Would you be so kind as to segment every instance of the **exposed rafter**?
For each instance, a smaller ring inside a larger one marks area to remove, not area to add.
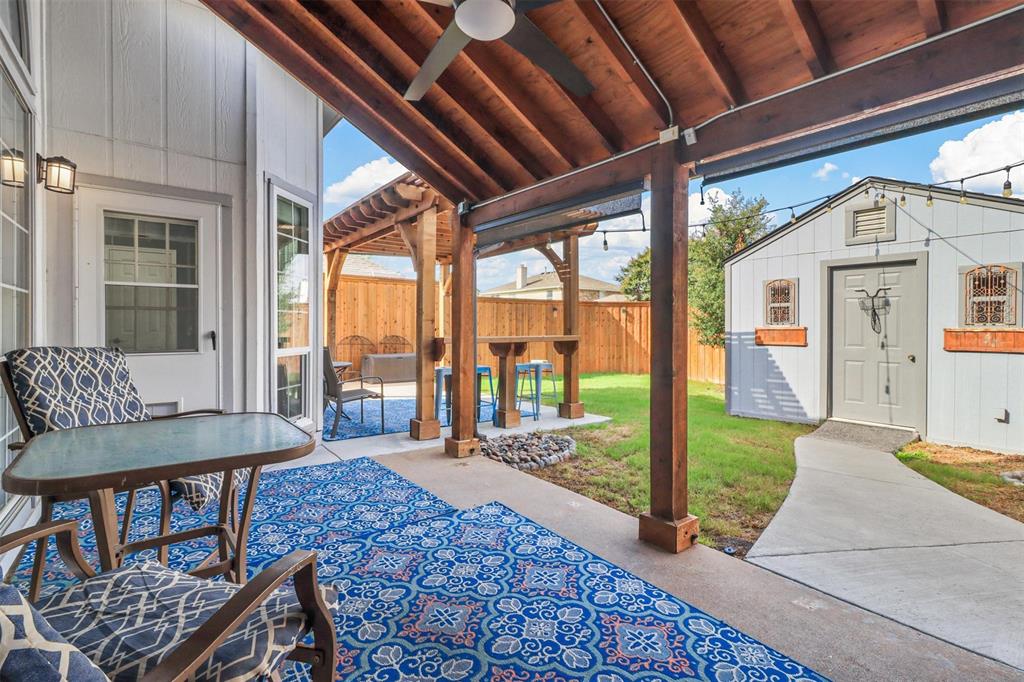
[[[554,231],[550,233],[535,235],[507,241],[494,248],[489,248],[480,254],[479,258],[488,258],[529,249],[545,244],[549,241],[554,242],[562,241],[573,235],[581,237],[592,235],[596,229],[597,224],[594,223],[567,229]]]
[[[835,70],[834,60],[814,10],[809,0],[779,0],[780,9],[813,78],[819,78]]]
[[[945,12],[940,0],[917,0],[918,11],[923,25],[926,36],[930,37],[939,33],[945,30]]]
[[[687,35],[696,46],[716,90],[729,106],[736,106],[747,102],[747,96],[742,82],[724,53],[719,42],[696,3],[691,0],[665,0],[675,8]]]

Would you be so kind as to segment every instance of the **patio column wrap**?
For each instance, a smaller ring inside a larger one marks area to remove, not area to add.
[[[348,252],[340,249],[332,252],[329,258],[329,263],[325,286],[326,293],[325,302],[326,309],[325,342],[333,357],[337,357],[338,350],[337,345],[337,292],[340,281],[341,272]]]
[[[565,335],[575,336],[579,335],[579,259],[578,236],[573,235],[563,241],[563,259],[565,274],[562,279],[564,312],[563,319],[563,329]],[[556,343],[556,349],[563,350],[563,400],[558,406],[559,417],[570,419],[581,418],[584,413],[584,407],[579,395],[579,359],[578,344],[563,344],[563,348],[559,349]]]
[[[452,209],[450,221],[452,236],[452,335],[452,432],[445,442],[445,450],[452,457],[463,457],[479,454],[479,440],[475,437],[476,423],[475,386],[476,380],[474,311],[476,295],[475,290],[474,244],[475,236],[471,228],[465,225],[457,207]]]
[[[434,353],[436,297],[435,267],[437,239],[437,208],[432,206],[418,216],[414,236],[417,245],[413,252],[416,274],[416,398],[415,417],[410,420],[410,437],[416,440],[430,440],[440,437],[440,424],[434,412]]]
[[[689,168],[678,163],[675,144],[666,143],[657,148],[653,154],[651,180],[651,363],[650,450],[651,512],[640,515],[639,538],[671,552],[679,552],[695,544],[699,528],[697,518],[688,513],[687,486],[687,268],[688,234],[687,199]]]

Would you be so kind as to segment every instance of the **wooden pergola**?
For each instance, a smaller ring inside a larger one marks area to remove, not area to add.
[[[523,216],[587,199],[610,188],[644,182],[650,188],[652,261],[651,510],[640,518],[640,537],[675,552],[693,544],[698,522],[688,511],[686,478],[687,186],[692,175],[717,178],[741,174],[1020,106],[1024,96],[1024,4],[1017,0],[892,0],[851,3],[844,0],[558,0],[529,12],[528,17],[594,86],[586,95],[571,92],[503,41],[469,43],[418,103],[403,100],[403,93],[453,15],[451,8],[412,0],[204,0],[211,8],[461,210],[452,210],[454,424],[445,448],[455,457],[477,452],[473,418],[474,346],[472,318],[474,249]]]
[[[451,290],[453,245],[451,224],[458,220],[455,205],[412,172],[406,172],[325,220],[323,250],[328,258],[326,283],[326,341],[333,354],[337,349],[337,296],[342,268],[348,253],[411,258],[416,274],[416,411],[410,425],[410,436],[418,441],[440,437],[440,426],[434,400],[434,368],[444,354],[446,317],[445,294]],[[565,336],[578,336],[579,271],[578,240],[595,232],[596,223],[585,223],[557,230],[496,243],[484,256],[492,256],[534,248],[549,260],[562,283],[564,305],[563,328]],[[579,370],[575,346],[560,346],[556,341],[556,347],[564,356],[564,396],[558,412],[566,418],[582,417],[583,406],[579,399]],[[506,366],[498,387],[507,391],[514,387]],[[507,365],[513,349],[516,343],[502,339],[501,347]],[[502,425],[514,426],[515,417],[498,414]],[[561,256],[551,245],[562,243]],[[440,284],[436,279],[438,262],[440,266]],[[505,396],[505,404],[511,404],[513,400]],[[453,319],[453,327],[462,321]]]

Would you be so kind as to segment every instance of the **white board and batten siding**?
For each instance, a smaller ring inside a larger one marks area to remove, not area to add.
[[[822,262],[853,258],[864,259],[914,253],[927,254],[927,357],[926,422],[922,435],[932,441],[1009,452],[1024,452],[1024,354],[952,352],[943,350],[943,330],[959,326],[959,269],[964,266],[1024,261],[1024,202],[980,198],[973,194],[967,204],[960,204],[956,193],[934,192],[933,206],[928,207],[925,187],[906,187],[906,207],[895,206],[896,240],[847,247],[845,204],[864,200],[862,185],[833,202],[831,212],[820,206],[799,219],[794,226],[781,228],[778,235],[756,244],[726,263],[727,305],[727,410],[734,415],[812,423],[828,418],[828,370],[822,344],[827,342],[827,319],[822,319],[827,283],[822,281]],[[754,328],[764,326],[764,282],[776,278],[798,278],[798,326],[807,327],[807,347],[757,346],[754,342]],[[890,200],[901,192],[899,182],[885,183]],[[1009,422],[1000,421],[1006,410]]]
[[[318,99],[196,0],[91,0],[87,2],[61,0],[44,4],[42,20],[45,57],[42,90],[45,95],[44,153],[64,155],[76,162],[84,181],[117,188],[129,183],[146,183],[176,197],[187,190],[230,199],[230,224],[221,224],[223,313],[221,338],[229,344],[222,356],[229,359],[230,405],[235,409],[266,410],[269,356],[267,183],[274,177],[308,196],[315,203],[310,225],[320,226],[321,167],[321,106]],[[73,239],[75,199],[46,192],[46,337],[49,343],[74,343],[74,294]]]

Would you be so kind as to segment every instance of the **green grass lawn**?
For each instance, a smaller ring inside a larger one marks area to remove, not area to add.
[[[689,502],[691,512],[701,519],[701,543],[720,548],[733,546],[741,556],[763,530],[786,496],[795,472],[793,439],[812,430],[807,426],[726,416],[721,386],[692,382],[689,386]],[[534,474],[634,516],[649,508],[649,375],[600,374],[581,377],[581,397],[588,412],[612,417],[612,423],[563,430],[578,442],[578,457],[540,471]]]

